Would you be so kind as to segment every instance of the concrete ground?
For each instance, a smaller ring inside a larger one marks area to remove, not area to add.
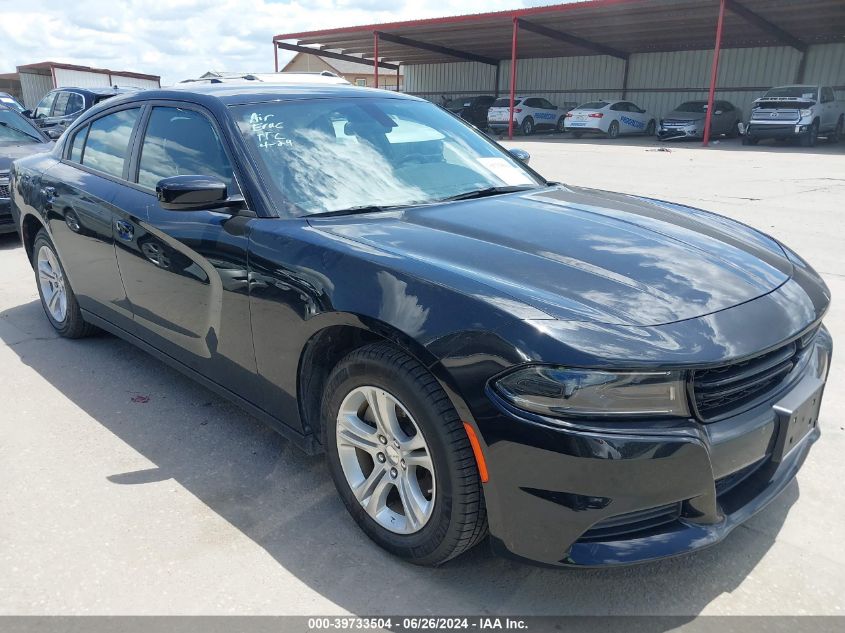
[[[578,571],[541,569],[493,557],[482,546],[438,569],[416,568],[391,557],[369,542],[346,515],[320,458],[305,457],[254,419],[124,342],[106,335],[78,342],[55,338],[40,308],[32,275],[17,239],[0,236],[0,614],[424,614],[845,614],[845,428],[845,355],[836,355],[821,417],[823,433],[798,478],[775,502],[719,545],[688,557],[631,568]],[[663,153],[653,141],[537,137],[512,143],[533,153],[532,165],[549,179],[664,198],[724,213],[775,235],[806,256],[823,275],[836,297],[826,322],[838,342],[845,341],[845,146],[743,148],[732,140],[704,150],[694,144],[672,145]]]

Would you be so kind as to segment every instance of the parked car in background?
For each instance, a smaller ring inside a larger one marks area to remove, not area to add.
[[[9,174],[12,162],[15,159],[50,150],[54,145],[41,131],[15,109],[9,108],[0,101],[0,234],[16,231],[12,217],[10,203],[10,187]]]
[[[514,131],[527,136],[541,129],[553,129],[559,132],[564,132],[564,116],[575,104],[565,104],[558,106],[553,104],[543,97],[527,95],[515,97],[514,105],[513,124]],[[495,133],[509,130],[510,97],[503,97],[495,100],[489,110],[487,120],[488,125]]]
[[[644,134],[651,137],[656,133],[657,123],[656,117],[644,109],[629,101],[596,101],[583,104],[574,109],[566,115],[565,130],[571,132],[575,138],[579,138],[586,133],[600,133],[605,134],[610,138],[616,138],[621,135],[632,134]]]
[[[819,435],[818,416],[832,352],[832,337],[822,324],[831,293],[810,265],[777,240],[727,217],[655,199],[548,182],[492,140],[426,100],[353,86],[248,84],[207,85],[121,96],[86,113],[70,127],[52,152],[15,161],[11,172],[13,208],[47,321],[60,336],[79,339],[99,327],[121,336],[248,409],[303,449],[325,453],[328,470],[350,515],[367,535],[387,551],[418,564],[439,565],[485,539],[500,552],[550,565],[595,566],[642,562],[704,548],[722,539],[787,488]],[[345,552],[360,545],[354,538],[336,545]],[[54,372],[79,373],[75,367],[55,365]],[[260,517],[260,500],[248,511]]]
[[[25,109],[13,96],[9,94],[4,92],[0,92],[0,105],[5,106],[18,112],[21,113],[25,111]]]
[[[487,127],[488,116],[488,112],[496,97],[489,95],[481,95],[479,96],[471,96],[456,98],[447,102],[444,107],[449,111],[459,116],[463,119],[479,128],[483,129]]]
[[[836,99],[834,91],[831,87],[815,85],[789,85],[770,89],[764,96],[755,100],[745,132],[743,143],[752,146],[764,139],[799,140],[803,146],[811,147],[815,145],[819,136],[825,136],[831,142],[835,143],[842,139],[845,128],[845,102]]]
[[[124,93],[137,91],[137,88],[119,87],[115,86],[106,88],[78,88],[68,87],[53,90],[46,94],[31,113],[27,112],[34,122],[40,128],[52,139],[56,139],[63,133],[67,126],[81,114],[101,101]]]
[[[689,139],[696,139],[703,138],[708,105],[708,101],[689,101],[681,104],[661,119],[658,131],[658,137],[662,140]],[[711,123],[711,136],[724,135],[731,138],[735,138],[739,135],[743,117],[741,111],[728,101],[714,101],[714,114],[710,117]]]

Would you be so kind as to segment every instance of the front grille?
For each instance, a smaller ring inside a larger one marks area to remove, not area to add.
[[[666,126],[686,126],[691,125],[695,122],[691,120],[671,119],[664,119],[663,123],[665,127]]]
[[[4,173],[0,175],[0,198],[10,198],[10,192],[8,174]]]
[[[644,535],[658,527],[677,520],[681,513],[681,503],[678,502],[657,507],[614,516],[599,522],[582,535],[579,541],[583,542],[617,540],[621,537],[633,538],[639,535]]]
[[[803,350],[810,344],[816,331],[812,330],[799,339],[772,351],[740,362],[694,371],[692,379],[692,385],[695,407],[700,419],[707,422],[741,411],[757,403],[761,398],[775,390],[796,366]]]
[[[797,121],[801,118],[798,109],[756,109],[752,111],[751,120],[757,120],[790,121]]]

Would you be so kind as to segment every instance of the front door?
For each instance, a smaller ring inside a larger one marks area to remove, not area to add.
[[[214,381],[250,399],[249,394],[257,389],[249,309],[249,286],[247,252],[250,218],[219,210],[175,211],[160,208],[155,193],[156,184],[163,178],[180,175],[208,175],[224,181],[230,194],[239,192],[230,161],[216,128],[204,112],[180,106],[154,105],[146,115],[131,178],[135,184],[121,189],[114,203],[125,212],[124,224],[116,234],[117,259],[128,297],[133,307],[137,335],[161,351]]]

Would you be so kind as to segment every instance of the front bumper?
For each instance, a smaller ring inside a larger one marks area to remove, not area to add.
[[[702,137],[702,132],[694,125],[688,126],[679,126],[661,127],[658,131],[658,138],[661,140],[686,139],[697,139]]]
[[[798,138],[807,133],[810,126],[809,124],[793,123],[763,124],[752,122],[746,127],[745,136],[756,139],[783,139]]]
[[[810,364],[803,375],[786,390],[770,400],[740,414],[705,425],[689,419],[676,424],[644,425],[641,432],[567,428],[526,417],[489,392],[498,414],[476,419],[484,440],[490,481],[484,486],[493,550],[529,561],[556,566],[600,566],[636,563],[687,553],[714,544],[770,502],[791,482],[820,433],[816,424],[785,455],[779,447],[791,426],[774,407],[807,394],[820,394],[824,381]],[[829,334],[822,328],[814,343],[830,355],[833,347]]]

